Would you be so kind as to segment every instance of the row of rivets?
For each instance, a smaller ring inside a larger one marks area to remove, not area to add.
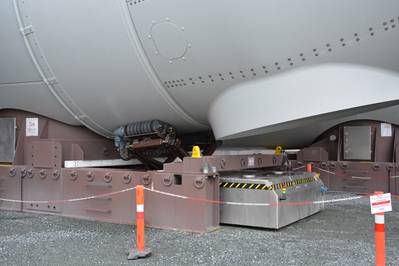
[[[93,182],[95,178],[95,176],[93,172],[89,171],[90,172],[87,172],[85,176],[87,181],[89,182]],[[72,171],[70,174],[70,179],[71,181],[75,181],[78,179],[78,175],[79,176],[77,171]],[[127,174],[123,176],[122,181],[125,184],[129,184],[131,181],[132,180],[131,176]],[[104,182],[109,183],[112,181],[112,177],[111,173],[106,173],[103,178]]]
[[[24,177],[32,178],[35,176],[35,172],[31,169],[22,168],[20,171],[20,174],[21,178],[26,178]],[[60,175],[60,171],[58,170],[54,170],[51,176],[53,180],[54,179],[55,180],[59,179]],[[43,179],[47,177],[47,171],[43,169],[42,168],[39,172],[39,176],[42,180]],[[11,177],[15,177],[17,174],[17,169],[15,168],[11,168],[9,171],[9,176]]]
[[[202,176],[195,178],[195,180],[193,182],[194,186],[198,189],[200,189],[204,187],[205,185],[206,177]],[[172,185],[173,183],[173,179],[171,175],[163,177],[163,182],[164,186],[168,187]]]

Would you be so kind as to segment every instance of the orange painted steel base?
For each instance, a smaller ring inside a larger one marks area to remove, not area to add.
[[[142,185],[138,185],[137,187],[136,185],[136,245],[137,247],[131,251],[128,257],[128,260],[133,260],[147,257],[151,255],[151,250],[145,248],[145,237],[144,226],[145,228],[144,219],[144,188]]]
[[[376,213],[375,216],[375,233],[376,253],[376,265],[379,266],[384,266],[386,265],[385,260],[385,239],[384,218],[384,213]],[[379,191],[374,193],[377,195],[379,194],[383,194],[384,193]]]

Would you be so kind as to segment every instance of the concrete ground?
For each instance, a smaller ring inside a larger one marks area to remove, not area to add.
[[[300,221],[278,231],[241,227],[223,226],[217,231],[205,234],[194,234],[167,230],[149,229],[146,232],[148,246],[153,249],[153,257],[138,261],[126,261],[127,253],[133,245],[134,230],[132,226],[86,221],[47,215],[0,211],[0,265],[374,265],[374,218],[370,213],[368,197],[358,200],[329,204],[324,211]],[[387,265],[399,265],[399,203],[397,199],[394,203],[394,211],[386,214],[386,245]],[[349,196],[347,193],[328,193],[327,198],[339,198]]]

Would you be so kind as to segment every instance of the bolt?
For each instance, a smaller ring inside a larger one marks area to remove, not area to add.
[[[104,181],[107,183],[111,182],[112,178],[111,174],[110,173],[106,173],[104,177]]]
[[[27,174],[27,172],[25,168],[21,170],[21,177],[24,178]]]
[[[33,178],[34,174],[32,169],[29,169],[27,172],[28,177]]]
[[[45,178],[46,176],[46,172],[43,168],[42,170],[40,170],[39,174],[41,178]]]
[[[128,175],[123,176],[123,180],[122,178],[123,183],[128,184],[131,182],[131,178],[130,175],[126,174]]]
[[[15,168],[11,168],[9,172],[10,177],[14,177],[15,176],[17,172]]]
[[[59,178],[60,176],[60,172],[57,170],[56,169],[53,173],[53,179],[55,180]]]
[[[90,182],[94,180],[94,178],[92,172],[88,172],[86,175],[88,181]]]
[[[70,177],[70,179],[73,181],[75,181],[77,179],[78,175],[76,171],[72,171],[70,174],[71,179]]]

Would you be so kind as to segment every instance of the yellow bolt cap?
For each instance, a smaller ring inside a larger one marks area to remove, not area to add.
[[[275,149],[275,155],[280,155],[281,154],[283,150],[282,146],[277,146]]]
[[[192,158],[201,158],[201,152],[199,146],[193,146],[192,151]]]

